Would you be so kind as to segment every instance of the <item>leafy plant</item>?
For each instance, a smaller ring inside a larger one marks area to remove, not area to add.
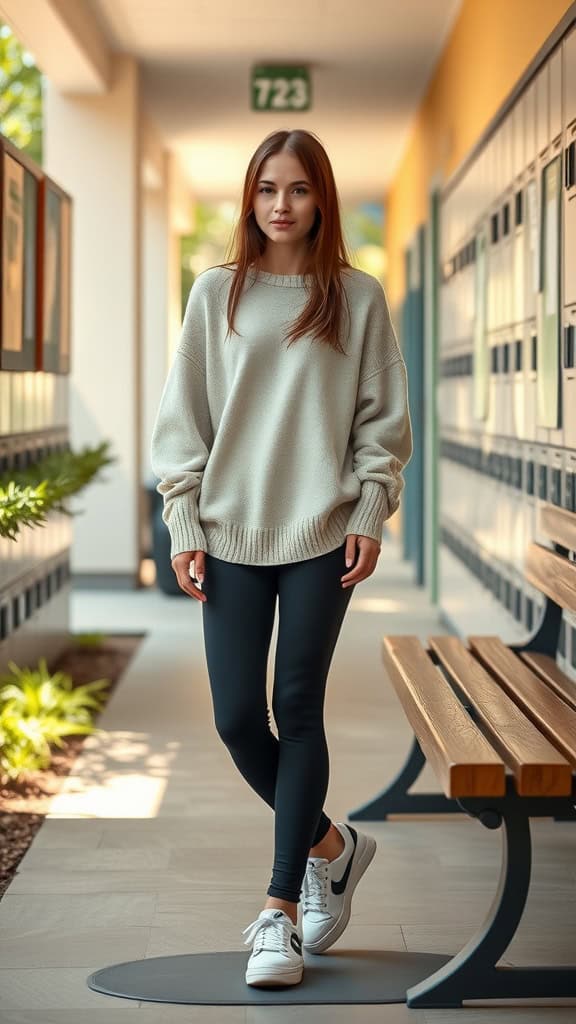
[[[95,632],[93,633],[79,633],[74,635],[74,639],[77,647],[82,648],[97,648],[102,646],[104,639],[104,634],[100,632]]]
[[[10,779],[15,779],[23,773],[46,768],[51,760],[51,745],[63,747],[62,737],[74,734],[90,734],[99,731],[93,724],[93,714],[101,709],[105,701],[104,690],[110,686],[110,680],[103,678],[82,685],[74,686],[71,676],[62,672],[50,673],[45,658],[40,658],[38,669],[20,668],[12,661],[8,662],[11,673],[0,674],[0,771]]]
[[[9,470],[0,475],[0,535],[16,540],[21,526],[34,524],[44,526],[47,512],[53,509],[71,516],[81,514],[72,512],[63,504],[66,498],[78,492],[90,482],[104,466],[114,463],[116,459],[108,455],[109,442],[105,441],[94,448],[85,447],[77,453],[70,450],[52,453],[36,463],[21,470]]]

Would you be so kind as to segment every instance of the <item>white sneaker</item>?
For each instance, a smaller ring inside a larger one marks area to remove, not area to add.
[[[302,952],[302,927],[300,911],[298,911],[298,923],[296,927],[284,910],[269,908],[262,911],[257,919],[243,931],[246,945],[253,944],[253,950],[248,961],[245,977],[247,984],[267,986],[297,984],[302,981],[304,963]]]
[[[349,824],[334,822],[344,839],[345,845],[341,854],[333,861],[318,857],[309,857],[303,884],[302,894],[303,910],[303,945],[306,952],[317,953],[325,951],[340,937],[350,919],[352,897],[356,886],[372,860],[376,850],[376,839],[358,831]]]

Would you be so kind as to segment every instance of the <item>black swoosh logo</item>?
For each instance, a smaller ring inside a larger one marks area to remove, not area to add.
[[[352,826],[346,825],[352,837],[354,846],[344,873],[339,882],[332,879],[331,886],[333,894],[340,895],[344,892],[351,869],[353,859],[356,851],[357,843],[357,832]]]
[[[298,954],[302,954],[302,945],[300,939],[296,933],[291,933],[290,941],[292,947]]]

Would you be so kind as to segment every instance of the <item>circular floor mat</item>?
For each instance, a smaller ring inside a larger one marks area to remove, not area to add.
[[[121,963],[99,969],[87,978],[88,987],[104,994],[143,1001],[207,1005],[358,1004],[403,1003],[408,989],[441,968],[451,957],[447,955],[373,950],[338,951],[319,955],[304,954],[304,975],[300,984],[288,987],[258,988],[246,984],[245,977],[246,964],[250,954],[248,950],[158,957]]]

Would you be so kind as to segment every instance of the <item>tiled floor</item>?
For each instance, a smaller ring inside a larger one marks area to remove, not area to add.
[[[147,636],[98,724],[103,731],[90,739],[0,905],[0,1022],[6,1024],[113,1024],[131,1012],[150,1024],[182,1021],[255,1024],[334,1024],[356,1022],[435,1024],[576,1022],[576,1007],[467,1008],[459,1011],[412,1011],[403,1006],[201,1007],[143,1003],[100,995],[87,988],[86,976],[101,966],[118,961],[196,951],[245,950],[240,932],[261,910],[271,871],[273,815],[241,778],[214,728],[202,639],[200,605],[189,598],[169,598],[157,592],[111,593],[81,591],[73,593],[73,629],[147,630]],[[466,942],[485,916],[498,877],[500,836],[467,819],[361,824],[379,840],[376,858],[357,891],[350,925],[334,948],[382,948],[454,953]],[[336,821],[377,792],[398,768],[410,742],[410,732],[380,663],[380,637],[384,632],[426,635],[445,632],[390,541],[386,540],[375,575],[356,588],[334,655],[326,698],[326,724],[332,765],[326,810]],[[505,959],[509,963],[570,963],[576,949],[576,833],[571,825],[536,822],[534,887],[522,926]],[[428,769],[417,788],[435,785]],[[269,659],[269,690],[276,636],[275,627]]]

